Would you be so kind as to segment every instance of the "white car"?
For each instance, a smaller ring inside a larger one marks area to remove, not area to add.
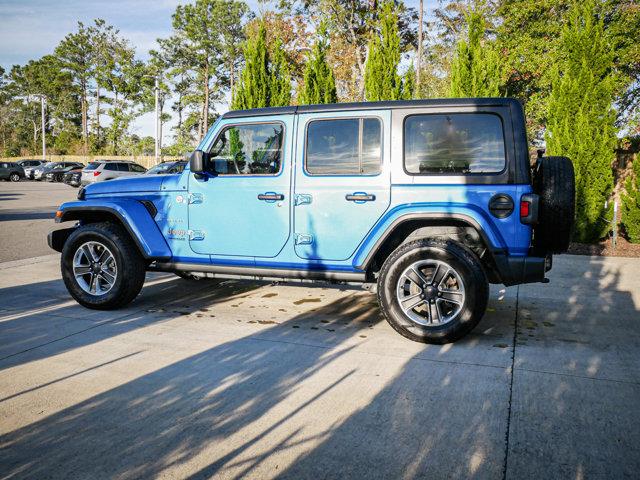
[[[91,162],[83,169],[81,177],[81,184],[82,186],[98,182],[136,175],[144,174],[147,170],[143,167],[133,162],[125,161],[110,161],[99,161]]]

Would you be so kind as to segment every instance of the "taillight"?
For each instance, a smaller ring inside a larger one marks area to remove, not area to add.
[[[100,175],[101,172],[99,171],[94,171],[93,174],[94,177],[98,177],[96,176]]]
[[[520,204],[520,217],[523,218],[528,217],[530,212],[530,202],[522,200]]]

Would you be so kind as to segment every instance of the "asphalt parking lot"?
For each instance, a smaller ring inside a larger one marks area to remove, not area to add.
[[[18,183],[0,182],[0,262],[31,258],[52,253],[46,242],[46,235],[54,226],[54,212],[61,203],[75,200],[77,195],[77,189],[61,183],[54,183],[30,181],[23,181]]]
[[[113,312],[88,311],[74,303],[67,294],[59,276],[58,255],[38,256],[0,264],[0,478],[377,478],[386,479],[409,478],[637,478],[640,467],[640,265],[639,259],[557,256],[550,283],[492,289],[489,308],[481,324],[460,343],[441,346],[420,345],[400,337],[382,319],[373,295],[357,288],[227,281],[186,281],[167,274],[149,274],[141,296],[126,309]],[[8,184],[0,184],[0,231],[15,230],[11,235],[30,236],[36,228],[4,210],[34,208],[40,203],[54,203],[47,194],[34,199],[31,184],[22,184],[8,196]]]

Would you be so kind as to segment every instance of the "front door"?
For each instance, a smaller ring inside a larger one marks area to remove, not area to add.
[[[298,124],[297,159],[295,178],[295,203],[294,214],[296,253],[302,259],[336,261],[346,260],[351,257],[368,232],[387,209],[390,203],[390,168],[389,163],[390,149],[390,111],[349,112],[338,117],[333,113],[300,115]]]
[[[191,249],[196,253],[223,256],[258,257],[275,257],[281,251],[290,235],[291,179],[291,155],[288,148],[287,134],[292,131],[292,117],[267,116],[237,121],[230,119],[221,122],[211,146],[207,147],[210,157],[208,173],[199,178],[190,173],[189,186],[189,195],[184,197],[184,201],[189,203],[189,241]]]

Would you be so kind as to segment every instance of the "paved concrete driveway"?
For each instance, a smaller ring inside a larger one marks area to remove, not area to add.
[[[373,296],[361,290],[224,281],[189,282],[166,275],[150,275],[142,295],[129,308],[112,313],[85,310],[69,299],[60,280],[56,255],[0,266],[0,478],[209,478],[506,478],[636,478],[640,469],[640,261],[620,258],[558,257],[549,284],[506,289],[493,288],[487,316],[469,337],[453,345],[427,346],[404,340],[382,320]]]

